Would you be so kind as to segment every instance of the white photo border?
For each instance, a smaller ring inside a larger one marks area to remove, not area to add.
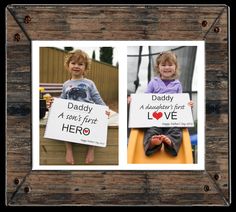
[[[205,42],[203,41],[83,41],[60,40],[54,41],[45,41],[33,40],[32,43],[32,169],[35,170],[205,170]],[[57,47],[59,46],[69,46],[92,47],[116,47],[118,52],[119,72],[119,133],[118,135],[119,139],[118,143],[119,161],[118,165],[40,165],[40,155],[39,115],[39,52],[40,47]],[[197,106],[198,126],[198,139],[197,164],[127,164],[127,122],[123,122],[127,119],[127,46],[197,46],[197,54],[198,54],[196,62],[199,66],[197,85],[198,97]]]

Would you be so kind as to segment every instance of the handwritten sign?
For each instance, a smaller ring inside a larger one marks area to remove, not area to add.
[[[108,107],[100,105],[70,100],[66,100],[58,98],[54,98],[54,101],[50,110],[45,132],[44,137],[47,138],[83,144],[104,147],[106,147],[107,137],[108,117],[105,113],[105,111],[108,111]]]
[[[189,94],[185,93],[179,94],[132,94],[131,97],[130,113],[129,122],[129,128],[145,128],[154,126],[161,127],[194,127],[193,118],[191,108],[188,104],[189,100]]]

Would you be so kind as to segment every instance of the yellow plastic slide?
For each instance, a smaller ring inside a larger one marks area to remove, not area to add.
[[[184,128],[183,131],[183,140],[182,142],[177,156],[172,156],[164,150],[164,144],[161,149],[161,150],[157,152],[150,156],[146,156],[144,152],[144,148],[143,144],[144,134],[143,130],[137,129],[131,129],[128,146],[128,163],[131,164],[192,164],[193,162],[191,143],[189,134],[188,129]]]

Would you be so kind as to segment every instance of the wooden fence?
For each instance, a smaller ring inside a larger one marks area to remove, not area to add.
[[[40,83],[62,83],[70,78],[69,72],[65,70],[64,65],[64,57],[66,53],[65,51],[57,48],[49,47],[40,47]],[[86,77],[94,81],[102,97],[106,101],[118,101],[118,69],[114,66],[104,63],[98,61],[92,60],[91,69],[88,73]]]

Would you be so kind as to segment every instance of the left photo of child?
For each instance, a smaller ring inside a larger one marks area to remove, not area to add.
[[[113,54],[115,47],[72,47],[53,47],[40,47],[39,50],[39,131],[39,165],[118,165],[118,116],[119,112],[118,107],[118,61],[113,62]]]

